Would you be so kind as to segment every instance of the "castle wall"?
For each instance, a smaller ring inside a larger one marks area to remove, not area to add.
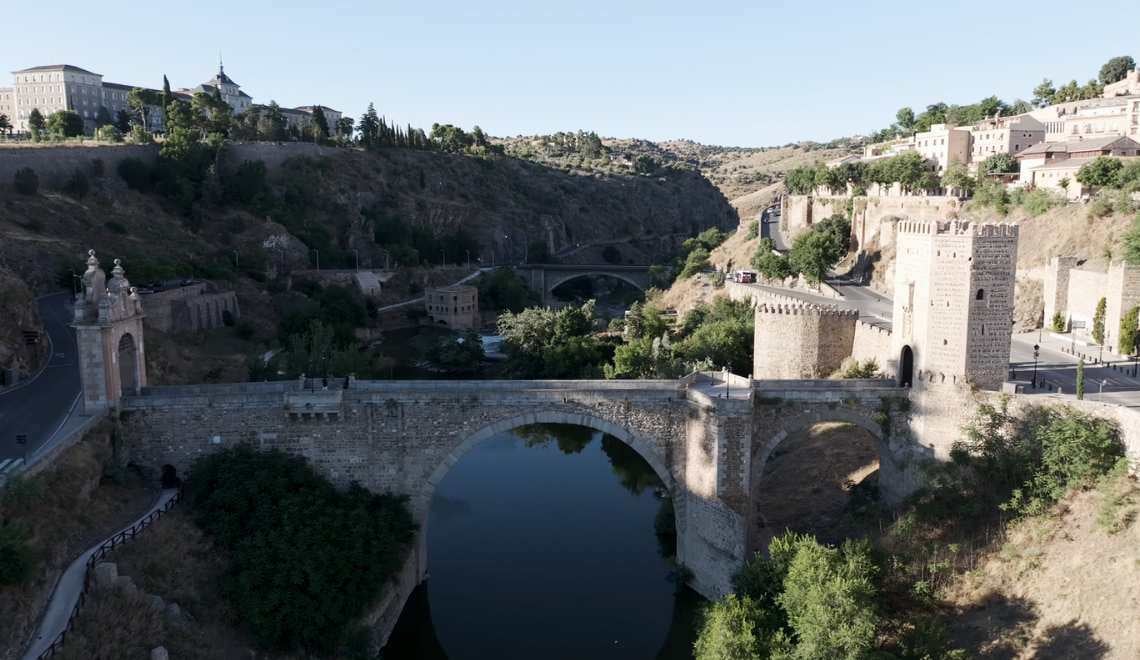
[[[879,366],[880,372],[885,376],[893,378],[897,375],[898,357],[894,352],[891,329],[882,326],[860,320],[855,323],[851,357],[856,360],[863,361],[874,359]]]
[[[1046,326],[1050,325],[1056,312],[1060,311],[1064,315],[1069,308],[1069,298],[1071,273],[1079,261],[1077,257],[1065,257],[1055,256],[1050,259],[1046,269],[1043,287],[1044,311],[1044,322]]]
[[[957,217],[961,207],[960,199],[950,196],[916,196],[894,195],[853,196],[817,194],[813,195],[786,195],[781,218],[781,231],[788,240],[810,228],[813,223],[836,214],[847,216],[848,199],[852,200],[852,248],[857,251],[870,244],[889,245],[894,241],[893,225],[888,219],[897,218],[921,221],[953,219]]]
[[[767,303],[756,306],[755,324],[753,377],[760,379],[780,379],[825,378],[840,367],[844,359],[851,355],[858,313],[853,311],[823,308],[810,305],[791,305]]]
[[[227,311],[235,320],[241,316],[236,293],[231,291],[207,292],[205,283],[197,283],[191,285],[143,295],[142,299],[146,315],[146,325],[163,332],[193,332],[218,328],[224,326],[224,318]]]
[[[1083,322],[1086,329],[1091,330],[1097,304],[1101,298],[1107,299],[1106,295],[1108,284],[1107,273],[1103,272],[1078,269],[1074,269],[1069,272],[1068,291],[1066,298],[1066,306],[1058,307],[1063,313],[1067,308],[1068,318],[1075,322]],[[1046,328],[1051,324],[1053,315],[1047,309],[1044,320]]]
[[[1112,262],[1108,267],[1106,293],[1105,348],[1113,353],[1119,350],[1120,321],[1122,317],[1135,306],[1140,305],[1140,267],[1129,265],[1123,262]]]
[[[118,177],[116,170],[120,162],[128,158],[136,158],[151,164],[158,156],[158,147],[154,145],[108,145],[95,147],[75,146],[0,148],[0,184],[10,185],[16,171],[26,167],[32,168],[37,173],[41,186],[60,187],[77,169],[90,177],[95,173],[95,160],[102,161],[104,177]]]

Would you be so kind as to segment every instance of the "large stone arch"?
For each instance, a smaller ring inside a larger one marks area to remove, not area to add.
[[[414,511],[425,520],[428,508],[437,486],[456,463],[480,442],[500,433],[508,432],[519,427],[534,424],[568,424],[582,426],[614,436],[632,448],[650,465],[661,480],[676,504],[677,494],[676,481],[654,443],[623,427],[589,413],[575,413],[553,410],[516,415],[493,422],[468,435],[451,449],[427,479],[423,492],[418,494],[414,503]]]
[[[427,544],[430,504],[437,487],[454,465],[458,462],[479,443],[498,434],[531,424],[569,424],[582,426],[614,436],[633,449],[647,462],[661,480],[673,503],[676,532],[677,562],[684,564],[684,516],[685,494],[677,486],[677,481],[653,442],[626,428],[591,414],[552,410],[540,411],[503,418],[487,425],[468,435],[450,450],[431,473],[423,487],[413,498],[412,507],[415,518],[420,527],[416,544],[416,557],[417,571],[420,576],[426,575],[428,554]]]
[[[754,550],[763,549],[770,534],[763,539],[758,531],[757,519],[762,520],[767,529],[767,521],[757,502],[766,485],[764,477],[766,466],[776,450],[790,438],[798,436],[818,424],[830,422],[848,423],[868,433],[873,440],[880,467],[890,460],[889,434],[884,432],[883,425],[868,411],[858,407],[839,405],[806,410],[779,417],[779,421],[770,427],[767,434],[754,427],[754,431],[749,479],[749,508],[746,525],[749,549]]]

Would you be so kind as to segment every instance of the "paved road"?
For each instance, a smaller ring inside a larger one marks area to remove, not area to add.
[[[80,383],[74,330],[68,326],[72,319],[72,294],[60,293],[42,297],[38,300],[40,314],[52,344],[52,353],[47,367],[34,379],[13,390],[0,395],[0,461],[23,457],[45,443],[64,420],[80,391]],[[27,437],[26,445],[18,445],[17,438],[20,434]]]
[[[889,326],[893,313],[893,301],[889,298],[876,292],[869,287],[846,279],[839,278],[826,280],[828,284],[843,296],[845,301],[859,309],[863,318],[869,317]]]
[[[35,638],[24,656],[24,660],[34,660],[48,648],[66,626],[80,594],[85,580],[87,561],[105,541],[100,541],[76,558],[62,574],[45,609]],[[151,507],[134,522],[111,535],[108,539],[123,530],[129,529],[140,522],[153,512],[164,507],[177,492],[174,488],[162,491]]]
[[[771,238],[775,244],[775,248],[780,251],[787,251],[790,247],[785,240],[779,230],[780,214],[780,206],[773,206],[765,209],[759,214],[758,219],[760,226],[760,236],[763,238]]]
[[[1063,394],[1071,395],[1075,393],[1077,357],[1061,351],[1062,347],[1070,350],[1073,345],[1048,333],[1034,331],[1015,335],[1011,346],[1010,367],[1018,381],[1031,381],[1034,367],[1033,348],[1035,344],[1040,346],[1040,352],[1037,362],[1037,381],[1060,387]],[[1140,378],[1132,376],[1132,362],[1116,358],[1118,369],[1091,364],[1091,360],[1099,355],[1097,347],[1083,347],[1077,343],[1076,349],[1089,355],[1085,368],[1086,400],[1102,401],[1127,406],[1140,406]],[[1050,391],[1044,388],[1036,391],[1043,393]],[[1032,389],[1026,389],[1026,393],[1034,393]]]

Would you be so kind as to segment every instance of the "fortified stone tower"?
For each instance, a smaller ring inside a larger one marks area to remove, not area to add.
[[[146,383],[142,306],[135,288],[131,287],[119,260],[115,258],[110,283],[101,267],[92,249],[83,278],[83,292],[76,295],[73,326],[76,330],[84,412],[90,414],[115,406],[124,392],[135,393]]]
[[[843,360],[852,353],[857,311],[810,304],[761,303],[755,309],[754,354],[753,377],[759,379],[806,379],[825,378],[839,368]]]
[[[1013,225],[977,225],[964,222],[907,222],[898,224],[894,290],[892,349],[898,359],[898,377],[900,384],[929,386],[937,384],[970,385],[989,390],[998,390],[1008,374],[1018,237],[1018,228]]]

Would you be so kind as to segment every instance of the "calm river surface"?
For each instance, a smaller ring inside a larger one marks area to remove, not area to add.
[[[394,660],[541,659],[690,659],[699,598],[689,590],[675,588],[673,555],[672,512],[657,476],[643,459],[621,441],[584,427],[537,424],[491,438],[477,445],[454,466],[436,490],[427,527],[429,578],[408,603],[383,657]]]

